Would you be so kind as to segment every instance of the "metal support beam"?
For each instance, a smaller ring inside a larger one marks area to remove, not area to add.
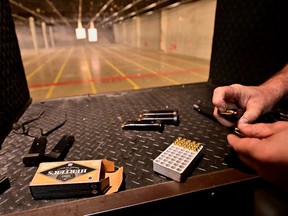
[[[38,53],[38,46],[36,33],[36,29],[35,24],[34,17],[29,17],[29,22],[31,33],[33,45],[35,50],[36,54]]]
[[[45,22],[41,22],[42,31],[44,43],[45,49],[48,49],[49,47],[48,41],[47,37],[46,24]]]
[[[34,16],[39,18],[44,21],[47,22],[48,18],[43,16],[39,14],[38,14],[32,10],[26,7],[21,4],[20,4],[13,0],[9,0],[10,3],[28,12]]]
[[[48,30],[49,29],[50,42],[51,42],[52,49],[54,47],[55,47],[54,35],[52,26],[49,26]]]

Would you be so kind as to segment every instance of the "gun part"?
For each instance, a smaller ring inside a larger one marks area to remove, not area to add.
[[[173,116],[168,116],[162,115],[164,116],[146,117],[140,116],[139,121],[148,121],[146,122],[153,121],[159,121],[163,123],[164,124],[168,124],[179,125],[179,115]]]
[[[10,188],[10,183],[9,179],[5,176],[0,176],[0,194],[4,193],[6,190]]]
[[[151,110],[146,112],[145,112],[140,115],[142,117],[154,117],[169,116],[177,116],[178,114],[178,110]]]
[[[44,155],[44,161],[47,162],[59,161],[63,161],[68,153],[74,142],[75,141],[74,136],[66,135],[64,135],[51,151],[47,154]]]
[[[214,110],[213,108],[206,106],[201,105],[203,104],[194,104],[193,106],[195,110],[196,110],[200,113],[209,118],[213,120],[216,120],[213,114],[213,110]]]
[[[47,138],[44,136],[42,136],[38,138],[34,138],[33,142],[29,151],[27,155],[23,158],[23,162],[26,167],[37,166],[43,161],[43,155],[44,157],[47,142]]]
[[[220,112],[219,110],[219,115],[220,115],[230,121],[234,121],[234,122],[238,120],[243,114],[244,113],[243,109],[235,108],[229,108],[225,110]]]
[[[164,128],[162,123],[161,122],[153,121],[127,121],[122,124],[122,129],[125,130],[142,130],[149,131],[149,130],[162,132]]]
[[[245,135],[239,130],[240,129],[236,127],[235,129],[234,127],[234,133],[240,137],[245,137]]]

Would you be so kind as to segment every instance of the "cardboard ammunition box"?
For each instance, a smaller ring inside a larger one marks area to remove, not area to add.
[[[46,162],[40,163],[35,175],[29,185],[31,193],[34,199],[68,198],[77,197],[85,197],[111,193],[118,191],[123,179],[123,169],[122,167],[115,171],[114,163],[105,159],[106,160],[86,160],[78,161]]]

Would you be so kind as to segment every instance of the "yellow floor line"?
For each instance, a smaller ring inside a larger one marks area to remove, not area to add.
[[[95,48],[92,48],[94,52],[97,52],[97,55],[103,60],[118,73],[123,77],[126,77],[126,75],[112,63],[107,59],[104,57],[97,51],[96,50]],[[126,78],[127,81],[132,85],[134,89],[140,89],[140,87],[134,82],[129,78]]]
[[[33,76],[42,68],[51,61],[51,60],[55,58],[61,53],[62,49],[60,50],[58,50],[56,54],[52,55],[50,58],[49,57],[47,61],[38,67],[30,73],[27,75],[26,76],[27,80],[28,80]]]
[[[135,54],[137,53],[133,52],[134,57],[136,55],[142,57],[140,58],[148,59],[150,61],[157,63],[159,63],[168,67],[173,68],[177,70],[187,70],[184,68],[180,67],[167,63],[165,63],[165,62],[153,59],[150,57],[144,56],[140,54]],[[201,74],[195,73],[193,75],[203,78],[207,78],[207,76]],[[131,54],[131,52],[121,50],[121,52],[123,52]],[[119,50],[115,48],[114,48],[112,49]],[[196,64],[200,65],[201,64],[195,63]],[[204,67],[204,65],[201,66]],[[208,68],[207,69],[208,71]]]
[[[72,53],[73,48],[70,48],[69,52],[64,61],[64,62],[61,67],[57,74],[57,75],[54,80],[53,83],[56,83],[54,84],[58,83],[59,80],[63,72],[65,67],[66,67],[68,61]],[[49,89],[49,90],[46,95],[45,98],[46,99],[50,98],[55,88],[55,85],[52,85]]]
[[[41,58],[45,57],[51,53],[52,51],[53,50],[49,50],[49,52],[46,52],[40,55],[36,55],[35,57],[35,55],[31,57],[32,59],[23,61],[24,67],[26,67],[35,62]]]
[[[180,84],[180,83],[166,76],[160,74],[146,67],[131,60],[122,56],[111,51],[107,48],[100,48],[106,50],[108,52],[112,53],[114,55],[118,56],[120,58],[124,59],[124,60],[133,64],[147,71],[165,79],[174,84]]]
[[[158,51],[157,52],[156,50],[155,55],[159,54],[160,55],[164,55],[165,57],[166,58],[173,59],[177,61],[183,62],[191,64],[196,64],[203,67],[204,65],[204,67],[208,67],[209,70],[209,63],[205,63],[194,62],[198,60],[194,60],[192,59],[190,60],[181,58],[177,57],[176,57],[169,55],[169,53],[163,53]],[[143,53],[147,54],[147,51],[146,51],[142,49],[138,48],[139,49],[133,49],[132,48],[133,52]],[[115,48],[118,49],[122,49],[120,50],[125,49],[127,50],[132,49],[126,46],[122,46],[120,47]],[[170,54],[174,54],[172,53],[170,53]],[[192,56],[191,58],[193,58]],[[208,60],[206,61],[208,62]]]
[[[90,86],[91,90],[94,95],[97,91],[96,92],[96,87],[94,81],[93,82],[93,77],[89,63],[87,59],[86,53],[85,52],[83,48],[84,47],[81,47],[81,51],[85,60],[85,63],[86,61],[88,67],[86,68],[88,68],[87,72],[89,79],[90,81],[91,79]]]

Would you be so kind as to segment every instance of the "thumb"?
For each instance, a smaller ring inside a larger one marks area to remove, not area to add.
[[[243,114],[243,115],[238,121],[239,124],[246,123],[246,124],[248,123],[252,123],[256,121],[258,119],[259,115],[258,116],[255,112],[251,114],[247,111]]]
[[[252,123],[256,121],[260,116],[262,112],[259,108],[258,110],[258,106],[252,105],[248,105],[250,106],[247,106],[245,111],[241,117],[238,121],[238,123]]]
[[[245,123],[241,122],[243,123],[238,124],[238,128],[241,132],[241,133],[247,137],[261,138],[265,138],[272,135],[271,126],[271,124],[260,123],[254,124],[249,124]]]

